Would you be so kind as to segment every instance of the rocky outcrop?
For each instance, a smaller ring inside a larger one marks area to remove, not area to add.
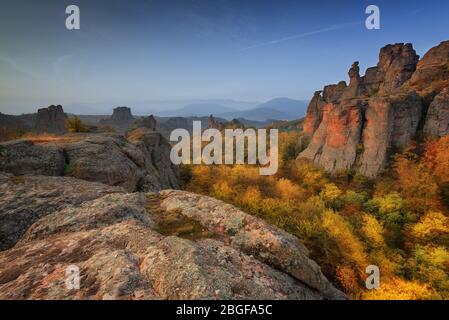
[[[11,225],[15,226],[1,230],[3,249],[0,253],[0,299],[346,299],[344,295],[330,284],[313,261],[309,259],[307,251],[296,238],[262,221],[218,200],[185,192],[169,190],[158,193],[125,193],[118,188],[66,177],[23,176],[19,178],[8,174],[0,174],[0,226]],[[70,265],[79,268],[80,286],[79,290],[66,288],[66,270]]]
[[[157,122],[153,115],[149,115],[151,116],[145,117],[142,119],[142,123],[141,127],[148,129],[151,131],[157,131]]]
[[[120,132],[124,132],[130,128],[131,128],[135,121],[135,119],[132,114],[130,108],[126,107],[118,107],[114,109],[113,108],[113,113],[111,117],[108,119],[103,119],[99,121],[99,125],[106,126],[110,126]]]
[[[300,156],[304,158],[308,158],[321,165],[328,171],[334,171],[338,169],[347,169],[351,168],[355,161],[358,143],[359,143],[363,124],[363,102],[350,100],[344,103],[336,104],[330,103],[325,106],[322,111],[320,125],[314,133],[309,146]]]
[[[393,45],[388,45],[380,50],[378,70],[381,74],[381,81],[379,91],[379,95],[387,95],[392,93],[403,85],[412,76],[416,69],[419,58],[411,44],[397,44]]]
[[[35,131],[39,133],[46,133],[61,134],[67,132],[67,129],[65,125],[66,117],[64,113],[63,109],[61,105],[55,106],[53,105],[47,108],[43,108],[39,109],[37,114],[35,127]]]
[[[442,91],[444,88],[449,87],[449,41],[445,41],[439,45],[429,50],[419,62],[415,71],[408,84],[410,88],[417,91],[421,96],[425,97],[429,95],[432,96]]]
[[[134,120],[134,118],[131,113],[131,109],[127,107],[118,107],[113,110],[113,113],[110,120],[115,123],[119,123],[126,122]]]
[[[359,74],[359,65],[356,61],[348,72],[350,80],[348,87],[343,81],[336,85],[326,86],[323,91],[316,92],[310,103],[303,127],[305,136],[310,138],[310,145],[297,157],[308,159],[320,165],[330,172],[345,169],[353,169],[369,177],[374,177],[382,171],[387,162],[389,152],[405,147],[415,138],[423,123],[426,135],[439,136],[447,133],[449,123],[446,109],[447,91],[443,90],[449,82],[449,42],[444,42],[428,52],[421,61],[410,43],[389,45],[380,50],[378,66],[368,69],[362,78]]]
[[[0,171],[9,172],[18,175],[22,175],[29,174],[54,176],[63,175],[65,164],[65,159],[63,154],[55,143],[49,142],[45,144],[36,144],[31,141],[21,140],[16,140],[0,144]]]
[[[113,187],[98,183],[87,183],[84,181],[69,177],[29,176],[17,176],[0,172],[0,250],[4,250],[10,248],[16,244],[31,225],[39,219],[47,215],[70,205],[76,207],[86,201],[92,200],[110,193],[124,192],[124,189],[117,187]]]
[[[322,117],[324,112],[323,108],[325,107],[326,103],[325,97],[322,94],[323,91],[316,91],[312,99],[309,104],[307,114],[303,126],[303,131],[305,135],[311,136],[318,128],[322,120]]]
[[[369,104],[366,110],[365,116],[366,120],[362,138],[363,148],[358,169],[361,174],[372,177],[378,174],[387,165],[388,156],[391,152],[405,147],[414,137],[418,129],[422,113],[423,103],[416,93],[411,94],[403,94],[387,97],[375,97],[369,100]]]
[[[122,187],[129,191],[141,190],[152,191],[170,188],[178,188],[178,168],[172,164],[169,157],[171,148],[169,144],[159,133],[144,129],[140,129],[138,133],[131,135],[129,139],[117,134],[69,134],[48,140],[23,140],[0,144],[0,170],[18,175],[28,174],[57,176],[62,175],[75,177],[90,181],[96,181],[109,185]]]

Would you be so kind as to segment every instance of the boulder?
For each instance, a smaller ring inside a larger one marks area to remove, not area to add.
[[[88,183],[74,178],[66,177],[32,176],[17,176],[0,172],[0,250],[4,250],[14,246],[32,224],[39,219],[49,214],[62,209],[68,206],[72,206],[76,207],[86,201],[92,200],[110,193],[125,192],[122,188],[108,186],[97,183]]]

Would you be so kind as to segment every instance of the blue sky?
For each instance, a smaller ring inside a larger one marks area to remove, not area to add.
[[[438,0],[414,1],[343,1],[203,0],[120,0],[113,1],[88,0],[0,0],[0,112],[14,114],[34,111],[37,107],[53,104],[63,104],[68,112],[76,112],[76,105],[90,105],[89,113],[103,113],[105,106],[148,104],[150,110],[158,104],[148,102],[199,99],[230,99],[248,101],[263,101],[278,97],[309,99],[315,91],[327,84],[347,79],[347,70],[354,60],[360,61],[362,71],[377,63],[379,49],[388,43],[412,42],[419,55],[423,55],[429,48],[449,38],[449,2]],[[65,27],[65,7],[70,4],[77,4],[81,11],[81,31],[68,31]],[[377,4],[381,10],[381,30],[368,30],[364,27],[365,9],[370,4]]]

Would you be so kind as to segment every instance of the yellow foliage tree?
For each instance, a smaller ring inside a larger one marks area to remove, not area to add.
[[[379,289],[368,291],[363,294],[363,299],[368,300],[426,300],[436,298],[438,297],[435,291],[426,284],[424,284],[414,281],[407,281],[403,279],[397,278],[388,279],[388,281],[382,281],[381,277],[380,287]]]
[[[282,178],[277,181],[276,186],[276,190],[278,195],[283,199],[291,200],[296,199],[302,199],[303,193],[302,189],[291,181],[285,178]]]
[[[434,235],[438,235],[442,233],[449,233],[449,218],[444,215],[440,212],[434,212],[432,211],[425,214],[418,223],[413,226],[411,230],[412,236],[418,239],[423,240],[428,237]]]
[[[350,224],[345,221],[344,218],[330,210],[324,211],[323,220],[323,226],[336,241],[341,251],[348,263],[356,266],[360,272],[365,269],[368,264],[367,261],[363,246],[360,241],[355,235]]]
[[[383,231],[384,233],[383,227],[376,218],[367,214],[363,214],[362,217],[363,225],[361,230],[363,234],[368,240],[370,245],[375,248],[381,248],[384,244]]]

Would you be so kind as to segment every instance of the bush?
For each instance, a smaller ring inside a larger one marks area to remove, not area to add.
[[[75,133],[90,132],[90,129],[86,126],[83,123],[80,118],[76,117],[75,117],[67,120],[67,125],[69,132]]]

